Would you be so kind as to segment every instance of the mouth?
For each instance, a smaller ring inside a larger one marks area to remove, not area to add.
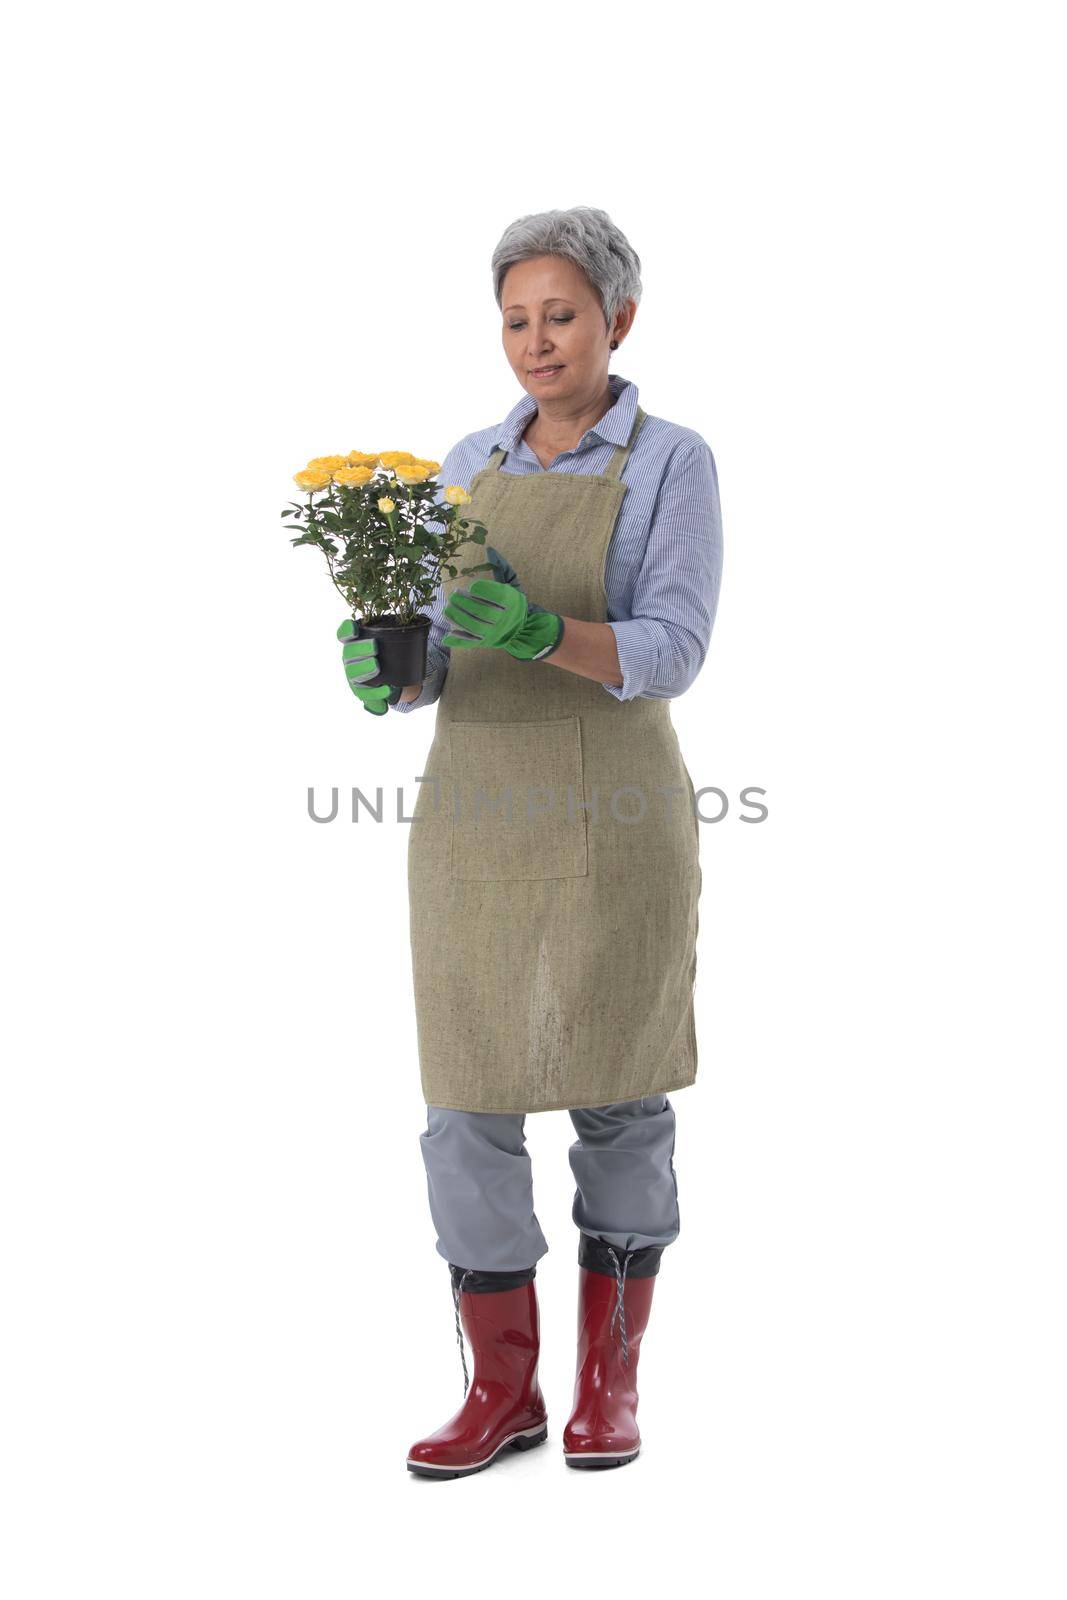
[[[558,364],[553,366],[531,369],[529,376],[540,379],[550,378],[563,369],[563,364]]]

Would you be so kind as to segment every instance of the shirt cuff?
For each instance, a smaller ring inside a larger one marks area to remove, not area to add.
[[[647,691],[654,680],[658,664],[658,650],[656,644],[640,618],[626,621],[608,623],[615,635],[623,681],[621,685],[604,683],[602,687],[617,700],[629,700]]]
[[[407,702],[399,701],[392,706],[392,710],[404,714],[424,707],[433,703],[439,698],[447,671],[447,665],[427,674],[419,694],[413,699]]]

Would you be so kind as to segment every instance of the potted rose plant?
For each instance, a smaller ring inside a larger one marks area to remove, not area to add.
[[[492,570],[489,562],[458,568],[455,558],[463,544],[484,545],[487,531],[483,524],[460,514],[472,497],[460,486],[446,487],[442,504],[435,498],[440,464],[399,450],[374,454],[356,452],[314,458],[293,479],[306,496],[306,503],[292,502],[281,514],[289,530],[299,530],[290,543],[315,546],[323,552],[332,582],[345,601],[361,635],[376,637],[380,680],[402,685],[419,682],[425,677],[427,640],[431,620],[424,609],[431,606],[442,572],[452,576]]]

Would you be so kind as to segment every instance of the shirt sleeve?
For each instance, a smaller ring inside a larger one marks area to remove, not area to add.
[[[711,449],[703,440],[698,440],[666,474],[657,496],[645,552],[634,584],[630,618],[608,622],[615,634],[623,683],[601,685],[619,701],[636,697],[675,698],[689,688],[700,671],[708,649],[718,603],[722,565],[722,528],[716,464]]]
[[[391,709],[404,714],[429,706],[438,700],[443,689],[449,663],[449,652],[440,645],[441,638],[448,629],[443,613],[445,601],[443,585],[439,578],[430,612],[431,622],[427,647],[427,669],[421,692],[407,703],[398,701]],[[435,499],[437,504],[442,504],[445,489],[455,481],[449,473],[454,470],[456,450],[452,450],[445,458],[439,475]]]

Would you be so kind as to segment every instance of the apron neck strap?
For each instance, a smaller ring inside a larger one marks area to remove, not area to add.
[[[616,446],[611,459],[603,475],[612,478],[618,478],[632,449],[638,433],[647,415],[638,404],[633,425],[628,440],[624,445]],[[507,452],[499,445],[492,450],[485,471],[497,472]]]
[[[616,446],[611,459],[603,475],[612,478],[619,478],[624,465],[632,449],[640,429],[647,415],[638,404],[636,411],[634,422],[628,439],[625,445]]]

